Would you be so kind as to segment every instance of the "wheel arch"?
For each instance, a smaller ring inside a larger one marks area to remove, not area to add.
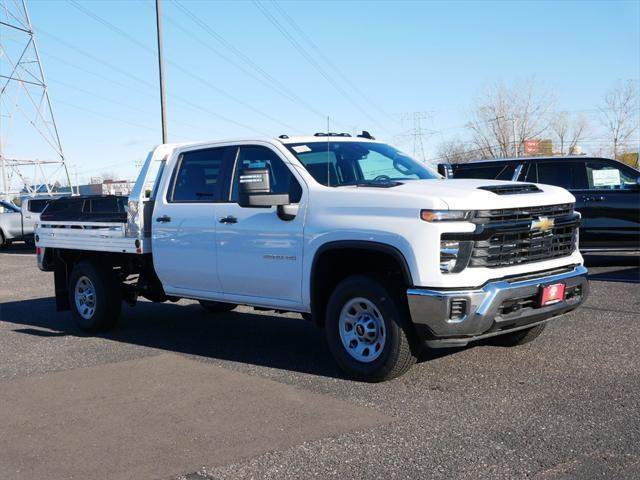
[[[413,278],[405,255],[395,246],[379,242],[364,240],[339,240],[325,243],[316,250],[311,266],[309,289],[310,306],[316,324],[323,325],[326,306],[326,301],[337,283],[348,276],[356,274],[377,273],[384,273],[394,277],[406,287],[413,285]]]

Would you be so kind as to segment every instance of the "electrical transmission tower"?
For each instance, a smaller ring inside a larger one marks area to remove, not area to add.
[[[71,187],[71,182],[50,100],[46,82],[25,0],[0,0],[0,196],[23,194],[51,193],[55,181],[60,179]]]
[[[422,123],[423,120],[427,120],[431,118],[431,114],[427,112],[413,112],[401,114],[401,120],[403,124],[410,125],[410,129],[401,135],[401,137],[410,138],[413,144],[413,157],[424,162],[425,160],[424,137],[429,136],[435,133],[434,131],[423,128]]]

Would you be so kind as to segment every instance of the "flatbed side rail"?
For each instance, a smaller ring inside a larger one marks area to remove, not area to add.
[[[38,246],[46,248],[56,248],[121,253],[131,253],[136,254],[149,253],[151,249],[151,243],[150,239],[131,238],[126,235],[126,223],[100,222],[53,221],[44,221],[37,224],[36,231],[38,238],[36,242]]]

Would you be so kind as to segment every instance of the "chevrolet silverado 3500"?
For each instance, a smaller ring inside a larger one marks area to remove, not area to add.
[[[133,305],[140,296],[156,302],[195,299],[209,312],[226,312],[241,304],[263,309],[298,312],[325,329],[329,347],[340,367],[352,378],[380,382],[408,371],[421,348],[461,346],[484,338],[510,346],[528,343],[541,333],[548,321],[580,306],[588,293],[587,273],[577,246],[580,215],[574,211],[574,197],[562,188],[538,184],[472,179],[446,180],[388,144],[375,141],[364,131],[362,136],[322,134],[306,137],[159,145],[148,156],[128,201],[126,214],[102,215],[99,222],[88,216],[55,216],[66,208],[46,209],[36,228],[38,267],[54,273],[57,310],[70,309],[79,327],[95,333],[115,326],[123,301]]]

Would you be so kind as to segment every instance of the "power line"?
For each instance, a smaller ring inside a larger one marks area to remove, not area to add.
[[[119,73],[146,87],[151,88],[156,91],[158,86],[150,82],[128,72],[119,67],[98,58],[90,53],[85,51],[46,31],[40,31],[57,42],[78,53],[102,65],[107,68]],[[210,110],[178,96],[170,93],[169,97],[193,109],[198,110],[227,122],[262,135],[268,135],[265,133],[255,128]],[[87,70],[71,63],[65,60],[60,60],[64,63],[72,66],[82,71],[88,72]],[[148,90],[144,93],[149,94]]]
[[[343,88],[335,81],[313,57],[291,34],[269,10],[257,0],[252,1],[263,14],[276,28],[285,38],[303,57],[309,63],[350,103],[357,108],[360,112],[387,132],[392,133],[382,125],[372,116]]]
[[[188,70],[173,60],[167,58],[167,63],[174,67],[185,75],[197,81],[207,87],[241,105],[257,114],[262,116],[291,130],[297,129],[283,122],[277,118],[259,109],[201,77]],[[70,4],[78,9],[78,10],[129,41],[143,50],[156,56],[156,52],[130,35],[126,32],[100,16],[88,10],[81,6],[74,0],[67,0]]]
[[[211,51],[255,80],[286,98],[296,105],[301,106],[316,115],[324,118],[325,114],[314,107],[302,98],[296,94],[267,72],[259,65],[214,30],[179,1],[176,0],[172,3],[178,8],[192,21],[211,37],[221,44],[225,49],[229,51],[247,65],[249,69],[238,62],[229,56],[212,47],[211,44],[203,41],[192,32],[184,28],[174,20],[169,18],[167,20],[183,32]]]
[[[338,76],[370,106],[385,116],[390,117],[388,113],[383,111],[376,102],[373,101],[367,96],[337,67],[313,41],[299,25],[276,0],[272,0],[272,3],[280,13],[285,20],[297,33],[316,53]]]

